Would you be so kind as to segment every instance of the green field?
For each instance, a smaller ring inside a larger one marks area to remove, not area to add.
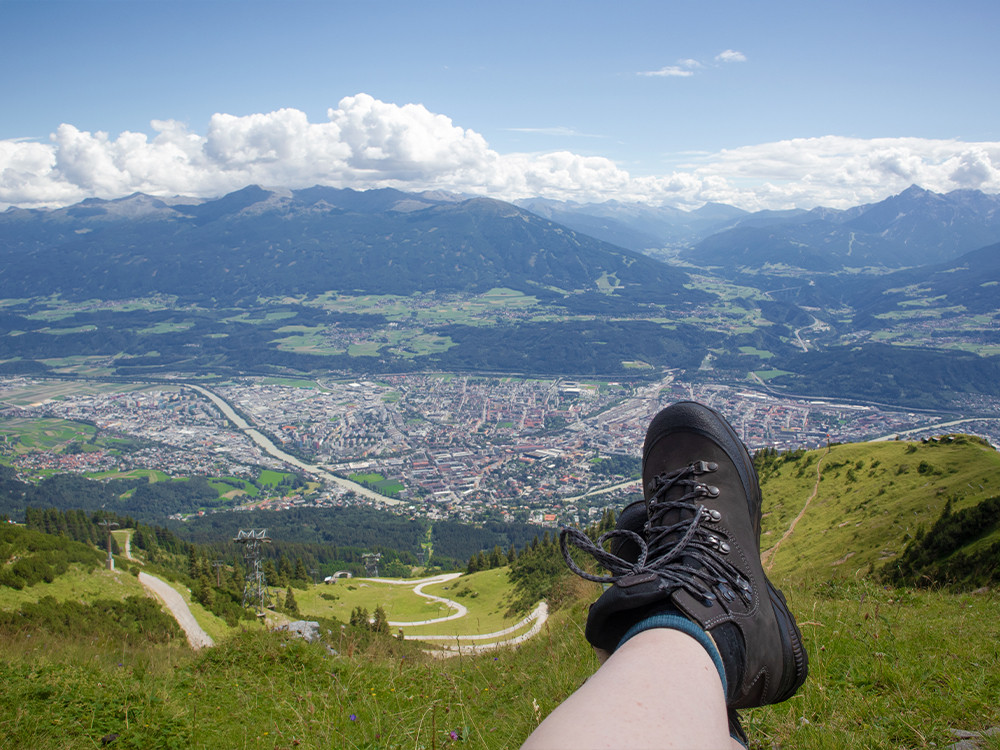
[[[259,484],[269,486],[273,488],[279,484],[284,480],[293,477],[293,474],[266,469],[261,471],[260,477],[258,479]]]
[[[10,444],[14,445],[15,451],[22,452],[33,450],[48,451],[60,449],[70,443],[86,443],[94,437],[96,430],[92,425],[61,419],[10,418],[0,421],[0,436],[5,436]]]
[[[134,469],[126,472],[113,471],[97,472],[88,473],[84,476],[95,479],[126,478],[143,478],[150,482],[167,481],[173,480],[168,474],[159,470],[147,469]]]
[[[464,744],[479,748],[516,748],[540,721],[598,667],[581,630],[587,613],[583,600],[557,612],[539,636],[516,649],[441,661],[394,655],[388,642],[368,645],[336,632],[329,636],[335,656],[322,647],[253,627],[221,639],[218,646],[195,655],[179,647],[92,645],[86,650],[40,637],[38,645],[26,641],[1,656],[6,679],[0,685],[0,725],[6,746],[46,749],[98,745],[101,737],[115,732],[122,747],[263,748],[287,747],[428,748]],[[946,747],[954,741],[950,729],[983,730],[1000,723],[1000,663],[993,645],[1000,636],[1000,602],[995,595],[957,596],[934,592],[900,592],[860,583],[829,591],[786,591],[802,625],[812,676],[797,696],[778,706],[740,712],[753,747],[852,748]]]
[[[356,473],[348,476],[351,481],[367,486],[384,495],[389,496],[393,496],[405,489],[405,485],[396,480],[388,479],[380,473]]]

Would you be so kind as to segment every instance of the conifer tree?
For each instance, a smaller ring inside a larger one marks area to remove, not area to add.
[[[372,629],[376,632],[386,634],[389,632],[389,626],[387,616],[384,608],[379,604],[374,611],[374,619],[372,625]]]
[[[188,551],[188,573],[191,578],[197,580],[202,572],[194,545],[190,545]]]
[[[289,585],[286,590],[284,604],[284,609],[287,614],[294,616],[300,616],[300,612],[291,586]]]
[[[308,572],[301,558],[296,558],[293,575],[294,579],[299,581],[308,582],[309,578]]]

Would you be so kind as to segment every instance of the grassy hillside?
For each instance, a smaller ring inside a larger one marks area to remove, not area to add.
[[[832,579],[853,579],[899,555],[920,528],[929,529],[938,518],[949,497],[955,510],[970,507],[1000,493],[1000,453],[977,438],[959,435],[923,443],[897,442],[845,444],[814,451],[801,451],[759,459],[764,505],[761,547],[765,562],[776,581],[810,584]]]
[[[319,619],[326,643],[310,644],[251,622],[211,624],[218,647],[193,654],[179,636],[160,640],[49,633],[28,623],[1,634],[6,644],[0,657],[0,748],[100,747],[102,737],[117,734],[112,748],[247,748],[341,747],[352,748],[515,748],[548,712],[581,684],[598,665],[583,637],[586,607],[600,589],[569,576],[559,586],[564,602],[537,636],[518,648],[437,661],[390,637],[339,623],[356,607],[385,607],[390,620],[440,616],[452,611],[414,596],[411,588],[357,579],[294,590],[302,615]],[[968,593],[888,587],[875,575],[882,564],[938,521],[949,498],[956,514],[1000,493],[997,453],[975,439],[957,437],[935,443],[842,445],[826,450],[760,457],[765,499],[764,544],[773,577],[782,586],[802,628],[812,673],[799,695],[782,705],[743,712],[752,747],[853,748],[944,747],[956,741],[950,730],[983,730],[1000,725],[1000,652],[1000,598],[994,588]],[[512,594],[502,568],[426,586],[426,593],[455,600],[469,608],[469,617],[440,624],[434,629],[495,630],[510,620],[501,613]],[[0,589],[0,618],[48,593],[69,600],[135,584],[129,573],[109,573],[89,564],[71,564],[65,572],[17,591]],[[985,530],[969,547],[982,547],[996,532]],[[7,547],[4,565],[21,555]]]
[[[538,637],[518,649],[439,662],[418,656],[393,656],[382,641],[342,643],[339,655],[281,634],[249,629],[198,655],[173,647],[96,645],[84,650],[49,640],[39,644],[20,643],[2,656],[5,679],[0,686],[0,748],[98,747],[101,737],[118,732],[117,747],[241,748],[343,747],[347,748],[516,747],[550,710],[579,686],[597,665],[581,633],[586,611],[582,602],[558,612]],[[1000,601],[995,595],[961,596],[935,592],[899,592],[853,582],[821,594],[795,589],[788,592],[801,621],[813,672],[799,696],[779,706],[745,712],[744,719],[755,747],[838,748],[883,748],[944,746],[953,741],[948,729],[982,730],[1000,723],[995,697],[1000,693],[1000,665],[994,645],[1000,636]]]

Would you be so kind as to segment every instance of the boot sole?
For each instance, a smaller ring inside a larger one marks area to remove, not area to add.
[[[808,673],[808,658],[803,645],[801,633],[793,616],[788,608],[784,595],[766,578],[768,592],[778,625],[781,637],[784,666],[781,683],[773,701],[778,703],[786,700],[794,695],[804,682]]]

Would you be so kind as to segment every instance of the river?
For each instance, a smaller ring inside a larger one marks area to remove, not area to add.
[[[283,451],[266,436],[250,424],[241,416],[222,398],[200,385],[185,383],[185,386],[199,392],[215,404],[237,429],[245,433],[267,453],[285,463],[299,469],[328,483],[332,483],[353,491],[357,494],[387,505],[396,505],[401,501],[381,495],[359,484],[335,475],[319,466],[307,463],[294,456]]]

